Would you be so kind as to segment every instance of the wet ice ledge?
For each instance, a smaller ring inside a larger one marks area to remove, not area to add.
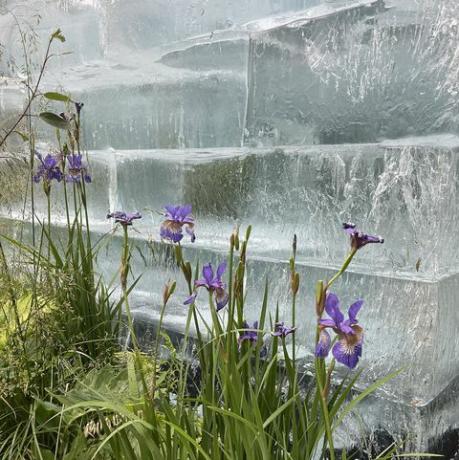
[[[451,134],[389,141],[378,144],[308,146],[256,149],[164,150],[97,151],[90,154],[93,183],[88,188],[91,217],[95,224],[104,225],[106,213],[117,209],[142,211],[145,217],[137,226],[148,234],[158,225],[160,218],[157,213],[165,204],[192,203],[198,221],[196,246],[217,249],[225,248],[235,222],[245,226],[251,223],[256,230],[251,241],[251,253],[283,261],[289,257],[293,235],[297,234],[300,260],[314,265],[338,267],[346,255],[348,245],[341,229],[341,223],[350,220],[369,232],[384,236],[386,244],[361,251],[354,267],[362,271],[368,270],[383,276],[393,276],[434,281],[458,272],[459,250],[457,246],[459,176],[458,165],[459,139]],[[11,203],[2,214],[18,216],[18,203]],[[38,209],[45,213],[45,200],[37,193]],[[61,185],[55,185],[53,197],[59,202]],[[55,203],[57,215],[64,216],[62,203]]]
[[[392,141],[375,144],[291,147],[258,149],[166,150],[99,151],[90,153],[94,180],[90,214],[95,221],[103,221],[108,209],[142,210],[146,218],[137,226],[147,231],[157,225],[160,219],[156,212],[166,204],[192,203],[197,219],[197,246],[217,249],[226,248],[228,238],[236,221],[242,226],[252,224],[256,230],[251,243],[251,253],[281,260],[289,258],[292,236],[297,233],[300,260],[316,265],[337,267],[345,257],[348,247],[341,228],[341,222],[352,220],[365,230],[385,237],[386,244],[361,251],[355,266],[385,276],[395,276],[434,281],[458,272],[459,250],[457,246],[459,176],[458,165],[459,139],[454,136],[444,135]]]

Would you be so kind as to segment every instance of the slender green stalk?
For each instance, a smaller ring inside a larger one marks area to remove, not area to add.
[[[161,335],[162,326],[165,312],[167,303],[164,301],[160,312],[160,316],[156,332],[155,345],[153,359],[154,366],[153,367],[154,370],[153,375],[153,386],[151,394],[151,399],[153,400],[155,392],[156,386],[156,371],[159,352],[160,339]]]
[[[47,223],[48,239],[51,240],[51,203],[50,198],[51,190],[49,184],[46,192],[47,202]],[[47,256],[48,260],[50,260],[51,248],[50,242],[48,242],[47,252]]]
[[[334,282],[345,272],[351,262],[357,251],[357,249],[353,248],[347,257],[345,261],[340,269],[328,282],[325,287],[325,291],[326,290],[331,287]]]
[[[122,225],[123,231],[123,244],[121,266],[121,271],[120,276],[122,293],[128,321],[128,330],[134,347],[135,353],[139,351],[138,341],[134,329],[132,316],[129,304],[127,285],[127,279],[129,271],[129,265],[130,253],[129,246],[128,229],[127,225]]]

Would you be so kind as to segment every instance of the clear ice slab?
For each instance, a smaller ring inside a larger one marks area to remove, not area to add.
[[[442,132],[458,132],[459,106],[457,76],[459,65],[456,53],[459,37],[455,21],[459,13],[457,2],[449,0],[442,2],[353,2],[324,5],[311,9],[301,18],[288,18],[277,26],[253,35],[249,51],[247,123],[245,140],[248,145],[274,145],[308,143],[374,142],[382,139]]]
[[[242,141],[246,100],[246,85],[245,74],[239,69],[234,70],[224,69],[197,71],[171,68],[156,62],[161,54],[147,52],[133,55],[121,64],[116,61],[94,61],[85,65],[76,66],[46,80],[46,89],[52,90],[64,83],[67,91],[71,94],[73,99],[84,102],[83,141],[87,149],[99,149],[110,147],[121,149],[215,147],[241,145]],[[40,139],[47,140],[52,138],[51,131],[40,123]],[[145,65],[139,68],[138,61],[145,61]]]
[[[360,253],[357,264],[363,271],[367,265],[382,275],[434,280],[458,272],[459,252],[455,243],[457,231],[459,173],[458,168],[459,140],[456,136],[444,135],[389,141],[377,144],[306,146],[294,146],[279,148],[229,148],[217,149],[101,151],[90,153],[99,162],[107,162],[111,169],[110,192],[106,194],[112,208],[144,211],[147,219],[158,220],[155,213],[166,204],[191,202],[199,222],[197,243],[218,249],[224,244],[235,223],[256,225],[259,229],[252,241],[252,252],[276,258],[288,258],[292,236],[297,233],[301,259],[316,264],[336,267],[345,256],[347,247],[343,242],[341,222],[354,220],[361,228],[385,236],[385,244]],[[104,216],[106,211],[104,207],[90,212]]]

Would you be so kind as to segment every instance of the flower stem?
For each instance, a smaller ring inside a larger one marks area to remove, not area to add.
[[[129,270],[129,247],[128,230],[127,225],[123,225],[124,238],[122,259],[121,266],[121,274],[120,278],[123,295],[124,302],[128,321],[128,328],[134,348],[135,352],[137,353],[139,349],[138,342],[134,330],[133,325],[133,321],[128,299],[127,284],[127,278]]]
[[[347,257],[339,271],[337,272],[325,286],[324,288],[325,292],[328,288],[330,288],[333,283],[345,272],[351,262],[357,251],[357,249],[353,248]]]
[[[47,223],[48,241],[47,250],[48,262],[50,262],[50,258],[51,232],[51,208],[50,193],[51,193],[50,189],[48,189],[46,194],[47,198]]]

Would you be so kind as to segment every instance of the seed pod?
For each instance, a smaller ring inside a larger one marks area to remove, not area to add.
[[[238,252],[239,248],[239,227],[240,226],[236,225],[231,235],[230,240],[231,247],[237,250]]]
[[[325,304],[325,299],[324,284],[325,283],[321,280],[317,282],[316,287],[316,313],[318,318],[321,318],[323,313]]]
[[[185,262],[187,263],[182,263],[182,271],[187,282],[189,284],[191,283],[192,275],[192,271],[190,262]]]
[[[182,249],[180,245],[175,245],[175,254],[178,267],[179,266],[182,264],[183,258],[182,253]]]
[[[299,273],[294,273],[293,275],[292,273],[291,286],[291,287],[293,295],[295,295],[298,293],[299,287],[299,281],[300,283],[299,277]]]
[[[168,301],[174,292],[176,287],[176,282],[174,281],[166,284],[163,291],[163,305],[166,305]]]

